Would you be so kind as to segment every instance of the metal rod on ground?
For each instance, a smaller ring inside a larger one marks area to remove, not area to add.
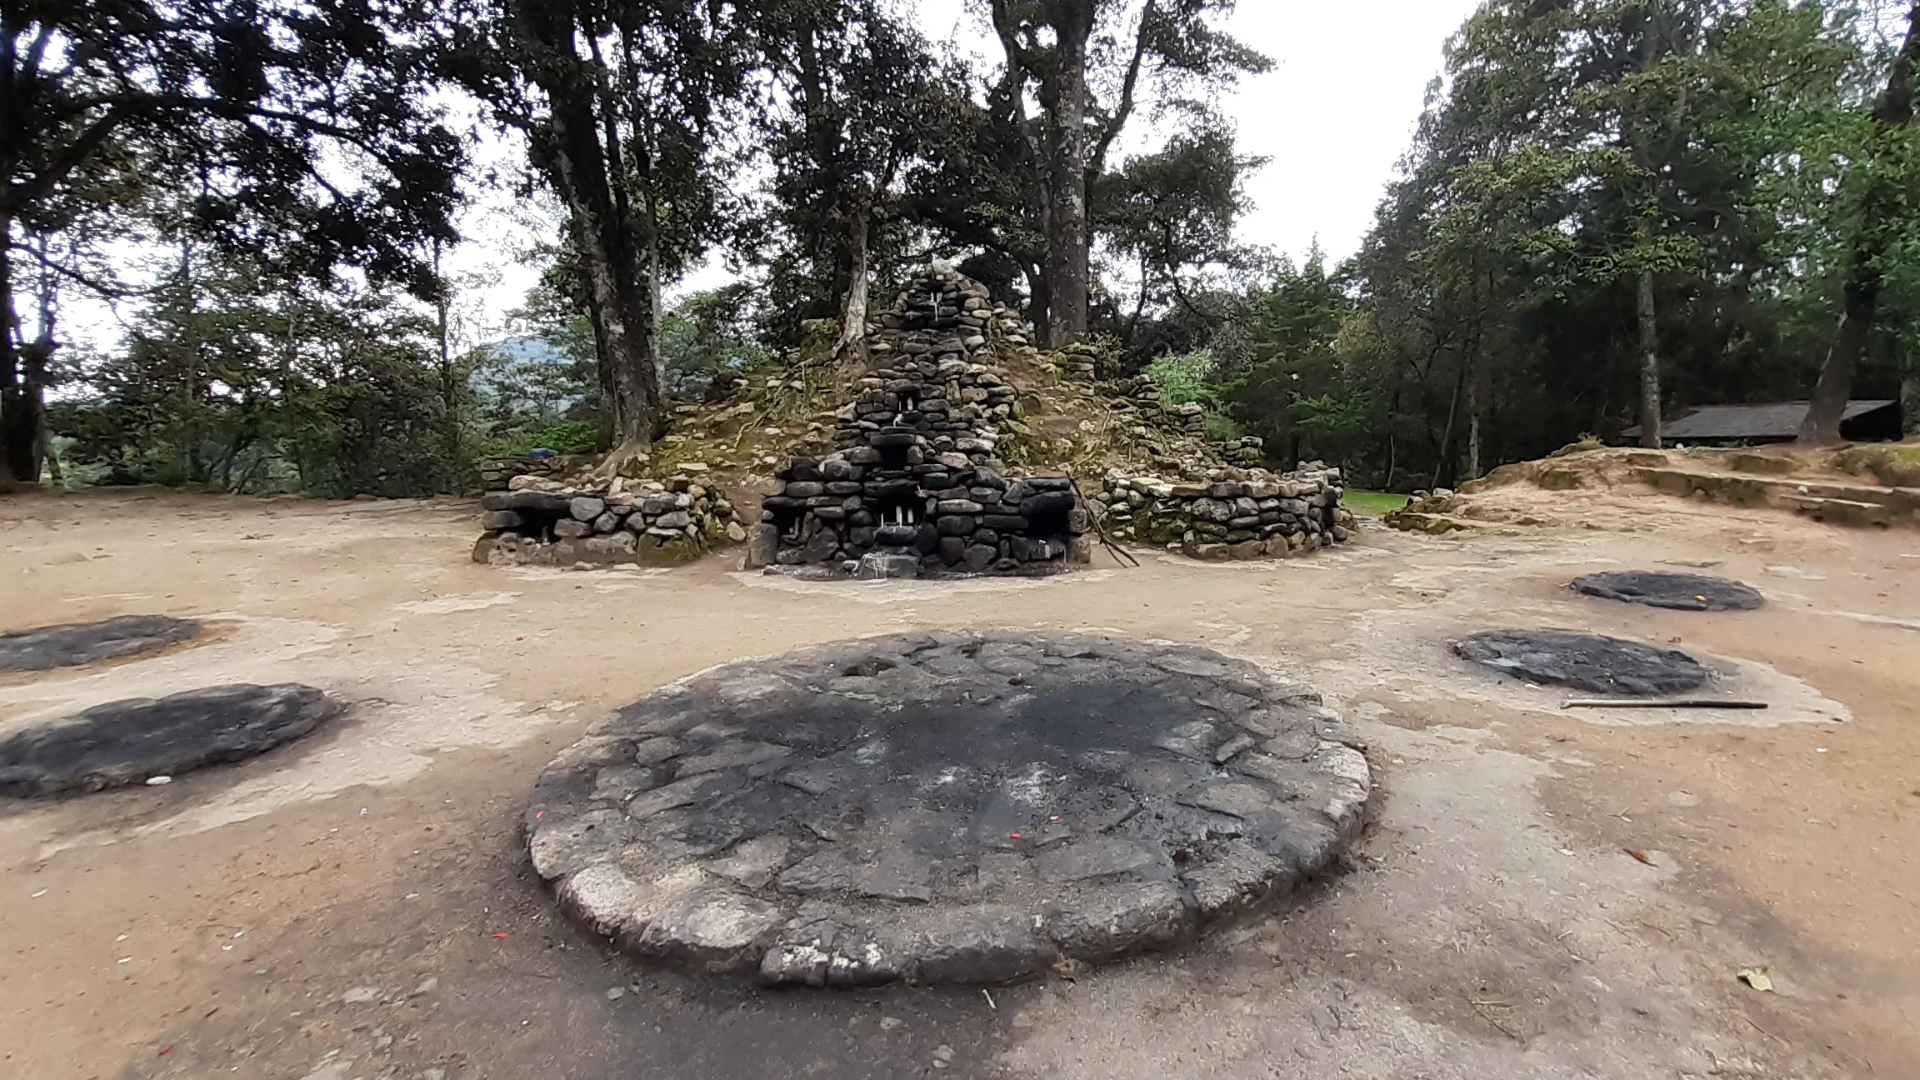
[[[1562,702],[1562,708],[1620,708],[1641,709],[1664,708],[1691,708],[1737,710],[1764,710],[1770,707],[1766,702],[1730,700],[1696,699],[1690,700],[1626,700],[1604,699],[1574,699]]]
[[[1101,543],[1118,561],[1124,559],[1127,563],[1136,568],[1141,565],[1134,556],[1117,545],[1107,534],[1102,521],[1093,512],[1092,505],[1081,490],[1076,478],[1068,476],[1070,483],[1081,505],[1087,509],[1088,519],[1092,524]]]

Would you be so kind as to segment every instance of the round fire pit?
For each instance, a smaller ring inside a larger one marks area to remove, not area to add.
[[[1693,611],[1744,611],[1759,609],[1765,601],[1758,591],[1740,582],[1698,575],[1647,571],[1618,571],[1583,576],[1573,579],[1571,587],[1584,594],[1601,598],[1662,608]]]
[[[156,616],[123,616],[96,622],[50,626],[0,635],[0,673],[43,670],[80,665],[150,651],[193,638],[199,633],[200,624],[195,620]]]
[[[1321,871],[1356,834],[1372,791],[1365,757],[1316,694],[1206,649],[1067,634],[948,632],[846,642],[720,666],[667,687],[624,709],[556,759],[539,781],[527,817],[531,860],[567,912],[638,956],[714,973],[753,973],[766,984],[859,985],[894,981],[992,983],[1033,977],[1062,962],[1095,962],[1176,945]]]
[[[1704,684],[1711,676],[1707,669],[1687,653],[1599,635],[1551,630],[1483,632],[1454,643],[1453,650],[1463,658],[1531,682],[1563,686],[1603,694],[1647,696],[1691,690]]]
[[[344,710],[341,703],[312,687],[295,684],[264,686],[240,684],[189,691],[158,699],[131,699],[99,705],[67,718],[15,732],[0,741],[0,795],[22,797],[93,791],[146,782],[158,776],[173,777],[201,767],[256,756],[301,736]]]

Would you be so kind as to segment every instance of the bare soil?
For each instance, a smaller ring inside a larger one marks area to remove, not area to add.
[[[1911,532],[1843,531],[1772,511],[1716,508],[1624,490],[1521,493],[1561,527],[1437,538],[1368,529],[1348,549],[1280,563],[1207,565],[1156,556],[1041,581],[806,583],[734,573],[726,556],[676,571],[501,570],[471,564],[472,506],[457,502],[328,504],[126,492],[0,500],[0,631],[134,613],[196,617],[213,629],[193,644],[96,667],[0,676],[0,733],[100,702],[233,681],[312,683],[356,703],[348,718],[256,760],[152,787],[0,807],[0,1077],[238,1077],[315,1079],[974,1076],[1087,1078],[1913,1077],[1920,1073],[1920,557]],[[1378,819],[1340,875],[1190,952],[1001,990],[764,991],[646,971],[560,918],[527,865],[517,815],[544,764],[610,709],[715,663],[837,639],[926,627],[1017,627],[1099,631],[1204,644],[1320,687],[1367,739],[1383,791]],[[1532,626],[1590,630],[1688,650],[1720,674],[1718,692],[1769,701],[1764,713],[1568,710],[1555,692],[1499,680],[1449,655],[1446,641],[1476,630]],[[1669,612],[1581,597],[1564,586],[1579,573],[1626,568],[1699,570],[1756,585],[1769,602],[1755,613]],[[1774,990],[1761,993],[1736,975],[1763,966]]]

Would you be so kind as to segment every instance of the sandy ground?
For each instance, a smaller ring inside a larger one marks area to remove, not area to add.
[[[215,628],[200,644],[99,669],[0,677],[0,730],[101,701],[237,680],[314,682],[358,703],[348,722],[253,762],[130,791],[0,808],[0,1076],[29,1078],[242,1076],[293,1080],[958,1076],[1104,1078],[1920,1077],[1920,533],[1843,532],[1780,515],[1663,502],[1657,530],[1627,495],[1554,495],[1555,516],[1584,525],[1524,535],[1434,539],[1370,530],[1350,549],[1271,565],[1201,565],[1156,557],[1039,582],[804,584],[734,573],[722,559],[674,572],[505,571],[470,564],[471,509],[463,504],[262,502],[132,492],[0,500],[0,630],[134,612],[195,615]],[[935,625],[1087,629],[1208,644],[1318,685],[1366,734],[1385,792],[1378,821],[1345,871],[1266,920],[1233,928],[1193,951],[1039,985],[968,991],[764,992],[642,970],[557,918],[525,863],[515,815],[544,762],[609,709],[713,663],[845,637]],[[1764,713],[1568,713],[1548,691],[1497,682],[1450,658],[1444,641],[1473,629],[1532,625],[1592,628],[1690,648],[1725,675],[1719,692],[1771,701]],[[1613,567],[1702,567],[1758,585],[1771,601],[1760,613],[1705,615],[1650,611],[1581,598],[1561,587],[1574,573]],[[1763,965],[1775,991],[1749,989],[1735,973]]]

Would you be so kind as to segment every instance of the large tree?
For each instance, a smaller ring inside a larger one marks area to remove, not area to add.
[[[74,249],[62,239],[106,215],[124,212],[141,188],[194,191],[189,227],[225,248],[248,251],[299,277],[326,277],[339,262],[357,263],[378,279],[401,280],[423,295],[435,286],[419,255],[434,240],[449,240],[459,145],[428,104],[431,48],[422,32],[432,5],[401,0],[374,5],[348,0],[118,0],[109,4],[5,0],[0,3],[0,350],[0,488],[37,482],[41,468],[46,385],[56,341],[48,317],[23,317],[17,294],[28,274],[51,274],[70,288],[116,288],[62,259]]]
[[[739,5],[725,0],[686,0],[658,4],[642,0],[478,0],[460,21],[457,68],[462,84],[490,105],[495,118],[524,136],[536,172],[565,205],[573,263],[595,339],[606,433],[613,447],[604,466],[610,473],[646,456],[665,422],[665,372],[660,348],[662,287],[695,262],[719,233],[728,181],[716,154],[723,107],[739,97],[747,72],[748,31]]]
[[[1106,168],[1109,155],[1138,108],[1151,79],[1163,95],[1190,93],[1200,87],[1216,91],[1243,73],[1264,70],[1267,61],[1214,26],[1214,19],[1232,12],[1232,0],[989,0],[989,18],[1006,58],[1002,76],[990,99],[1003,129],[1011,135],[1015,162],[1028,173],[1042,251],[1042,263],[1031,272],[1035,315],[1050,345],[1062,345],[1086,334],[1090,309],[1093,230],[1090,192]]]
[[[1854,234],[1847,257],[1842,288],[1842,309],[1835,338],[1826,355],[1807,414],[1799,432],[1800,441],[1827,444],[1841,442],[1841,423],[1853,389],[1855,372],[1875,330],[1890,252],[1920,223],[1920,206],[1914,205],[1915,169],[1920,166],[1920,148],[1915,141],[1915,65],[1920,62],[1920,1],[1910,7],[1904,40],[1889,66],[1886,81],[1867,118],[1855,170],[1848,178],[1848,194],[1858,200],[1853,222]]]
[[[773,172],[770,216],[780,251],[770,260],[789,336],[801,318],[825,315],[828,304],[842,325],[835,354],[848,357],[862,350],[872,283],[885,264],[900,253],[904,215],[900,179],[914,163],[940,164],[931,157],[947,140],[941,107],[956,86],[965,87],[958,72],[943,69],[928,44],[890,0],[781,0],[763,5],[757,17],[762,53],[775,81],[773,100],[762,121]]]

